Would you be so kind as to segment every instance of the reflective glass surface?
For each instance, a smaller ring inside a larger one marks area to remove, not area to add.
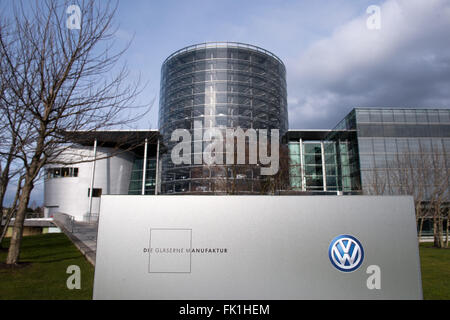
[[[336,191],[357,192],[360,190],[359,169],[359,165],[357,160],[351,160],[355,158],[353,142],[339,139],[335,141],[314,142],[310,141],[302,141],[302,154],[298,153],[300,141],[289,141],[290,163],[290,183],[292,190],[301,191]],[[329,139],[336,138],[330,134]],[[321,145],[323,142],[323,151]],[[324,186],[324,179],[326,184]]]
[[[170,142],[172,132],[177,129],[187,129],[193,137],[194,122],[199,121],[205,130],[209,128],[276,129],[280,129],[280,138],[288,128],[288,122],[286,94],[286,70],[281,60],[266,50],[249,45],[234,43],[211,43],[184,48],[174,53],[164,63],[161,70],[161,81],[159,123],[164,145],[168,148],[169,152],[162,154],[161,193],[165,194],[198,192],[229,192],[230,186],[240,192],[256,192],[259,176],[258,167],[233,165],[231,169],[224,166],[205,167],[205,165],[174,165],[169,155],[176,142]]]
[[[428,186],[433,185],[432,174],[425,177],[425,173],[433,168],[440,171],[445,177],[445,172],[449,173],[450,151],[450,110],[416,109],[375,109],[355,109],[357,131],[361,172],[362,186],[365,193],[390,194],[405,193],[409,176],[405,173],[406,167],[415,174],[421,173],[422,177],[413,181]],[[427,187],[423,194],[427,195],[430,188]]]
[[[130,181],[128,194],[133,195],[138,195],[142,194],[142,188],[143,170],[144,158],[136,158],[133,164]],[[145,184],[145,194],[151,195],[155,194],[155,188],[156,166],[156,157],[152,157],[147,159],[146,173]]]

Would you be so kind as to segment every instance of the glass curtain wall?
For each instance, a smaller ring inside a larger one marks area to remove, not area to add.
[[[350,141],[344,140],[331,141],[327,140],[324,141],[289,141],[290,167],[290,184],[292,189],[296,191],[327,191],[334,192],[338,191],[353,192],[357,192],[360,190],[359,177],[359,173],[354,154],[354,146]],[[330,139],[334,136],[330,134]]]
[[[142,158],[136,158],[133,164],[130,181],[128,194],[133,195],[142,195],[142,190],[143,169],[144,159]],[[155,195],[155,188],[156,166],[156,157],[152,157],[147,159],[146,173],[145,186],[145,195]]]
[[[301,146],[299,141],[289,141],[288,145],[290,161],[289,168],[290,186],[293,190],[298,191],[303,191],[303,181],[302,166],[303,160],[300,151]]]
[[[361,172],[363,187],[366,193],[390,194],[403,194],[408,183],[407,179],[416,179],[418,185],[422,180],[426,185],[426,196],[430,196],[433,184],[438,183],[437,178],[433,178],[432,171],[440,171],[444,177],[449,175],[450,161],[450,110],[418,109],[355,109],[357,125]],[[412,176],[406,172],[409,167],[418,177]]]
[[[280,138],[288,128],[286,93],[286,70],[281,60],[266,50],[250,45],[235,43],[208,43],[184,48],[174,53],[164,62],[161,72],[161,83],[159,121],[163,142],[168,148],[169,152],[162,155],[161,192],[165,194],[180,193],[229,192],[230,188],[242,192],[257,192],[259,170],[257,166],[241,165],[228,166],[222,165],[207,166],[203,164],[194,164],[194,138],[194,126],[196,122],[201,124],[203,131],[210,128],[218,128],[222,130],[229,128],[280,129]],[[173,165],[169,153],[177,142],[170,141],[172,132],[177,129],[186,129],[192,134],[192,150],[191,165]],[[204,149],[208,143],[201,137]]]

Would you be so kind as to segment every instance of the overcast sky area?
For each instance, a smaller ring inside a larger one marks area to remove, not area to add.
[[[119,36],[124,41],[134,35],[134,41],[126,57],[133,74],[140,73],[149,84],[142,101],[156,100],[149,118],[142,121],[140,128],[157,128],[160,70],[162,61],[173,52],[188,45],[210,41],[237,41],[256,45],[271,51],[283,60],[287,69],[288,102],[290,128],[308,129],[315,128],[333,128],[353,107],[411,107],[448,108],[450,104],[450,0],[389,0],[385,1],[345,0],[323,1],[318,0],[296,1],[133,1],[133,6],[123,0],[120,4],[117,19],[120,24]],[[365,12],[370,5],[381,6],[381,30],[368,30],[366,22],[371,15]]]
[[[223,1],[178,1],[134,0],[120,2],[115,21],[120,25],[117,34],[119,47],[133,38],[131,46],[124,57],[130,69],[132,77],[140,76],[149,85],[137,101],[142,102],[154,101],[153,108],[148,117],[134,126],[141,129],[157,128],[159,97],[160,68],[165,58],[175,51],[189,45],[211,41],[233,41],[253,44],[271,51],[284,61],[287,71],[289,126],[294,129],[332,129],[353,107],[399,107],[450,108],[450,0],[388,0],[384,1],[366,0],[244,1],[227,0]],[[381,30],[369,30],[365,24],[370,15],[366,11],[371,4],[381,6]],[[43,182],[36,186],[32,199],[41,204],[43,200]]]

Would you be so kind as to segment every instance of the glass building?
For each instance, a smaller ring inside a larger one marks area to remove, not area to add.
[[[352,130],[356,132],[356,140],[358,147],[358,154],[362,187],[362,191],[367,194],[403,194],[405,186],[414,176],[408,176],[406,172],[401,173],[408,168],[414,169],[415,174],[428,175],[421,178],[426,181],[424,198],[430,197],[429,190],[433,184],[437,183],[427,171],[434,169],[439,170],[443,176],[448,176],[450,168],[450,110],[444,109],[420,109],[356,108],[338,124],[335,130]],[[417,177],[416,186],[420,181],[420,177]]]
[[[217,128],[223,131],[227,128],[280,129],[280,137],[286,132],[288,125],[286,82],[286,70],[282,61],[273,54],[261,48],[246,44],[226,42],[228,43],[208,43],[186,47],[169,56],[162,65],[161,78],[159,121],[162,142],[170,151],[177,142],[171,141],[171,133],[178,128],[190,131],[192,138],[192,160],[190,165],[174,165],[170,157],[170,152],[162,155],[161,192],[166,194],[187,193],[216,193],[227,192],[237,184],[240,192],[255,192],[258,187],[260,177],[258,165],[208,166],[201,164],[194,164],[195,150],[194,146],[195,142],[194,127],[200,123],[204,131],[210,128]],[[206,143],[202,133],[201,137],[204,149]]]
[[[357,133],[353,130],[289,130],[287,138],[290,160],[290,186],[292,191],[301,191],[310,194],[337,194],[338,192],[344,194],[357,194],[361,192],[360,176],[358,158],[358,147],[355,138]]]
[[[101,195],[114,194],[152,195],[159,194],[288,194],[324,195],[355,194],[402,195],[413,194],[425,206],[430,206],[437,193],[443,198],[448,211],[450,164],[450,109],[355,108],[331,130],[316,130],[288,129],[286,70],[282,60],[266,50],[252,45],[229,42],[221,43],[217,42],[190,46],[175,52],[164,61],[161,71],[159,130],[108,131],[98,132],[76,132],[66,133],[74,143],[73,153],[81,157],[87,154],[96,161],[63,167],[54,165],[45,167],[45,205],[48,215],[55,210],[66,211],[81,218],[85,216],[85,208],[78,203],[89,202],[89,217],[99,208]],[[222,133],[230,128],[263,130],[278,129],[280,140],[280,171],[272,177],[262,176],[259,164],[234,164],[206,165],[202,159],[199,163],[195,160],[211,142],[204,134],[206,130],[215,129]],[[178,128],[190,134],[191,160],[189,164],[173,164],[170,153],[180,141],[171,141],[172,134]],[[265,184],[271,178],[273,183],[269,190]],[[200,135],[196,134],[200,125]]]
[[[136,156],[134,160],[132,169],[131,174],[128,194],[133,195],[141,195],[139,194],[153,195],[155,194],[156,180],[156,157],[150,157],[146,160],[148,164],[145,166],[146,174],[143,174],[144,168],[144,158],[140,156]],[[144,193],[142,193],[143,180],[145,176]]]
[[[441,217],[447,217],[450,204],[450,109],[411,109],[389,108],[356,108],[343,119],[332,132],[355,132],[356,136],[352,140],[358,149],[357,154],[361,184],[361,193],[376,195],[412,195],[414,199],[418,221],[418,229],[424,235],[433,235],[433,216],[439,210]],[[448,222],[446,218],[442,218],[444,231]]]
[[[355,108],[333,130],[319,131],[289,130],[287,137],[290,157],[290,184],[293,191],[318,191],[330,193],[337,191],[365,194],[409,194],[423,180],[423,197],[425,201],[430,198],[433,188],[440,183],[447,183],[448,189],[448,181],[439,181],[439,177],[448,177],[450,173],[450,110],[442,109]]]

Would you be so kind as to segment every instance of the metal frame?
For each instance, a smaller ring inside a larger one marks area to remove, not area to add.
[[[89,223],[92,215],[92,202],[94,185],[95,173],[96,162],[97,146],[97,139],[95,139],[94,142],[94,154],[93,159],[91,181],[89,195],[89,213],[88,217],[89,221]]]

